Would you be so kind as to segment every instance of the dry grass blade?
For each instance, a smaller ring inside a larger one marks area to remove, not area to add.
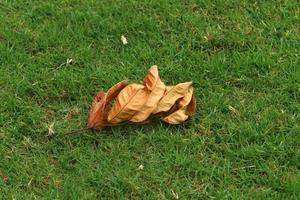
[[[232,113],[236,115],[240,115],[240,111],[233,107],[229,105],[228,108],[230,111]]]
[[[53,122],[53,124],[52,122],[48,128],[48,132],[47,137],[50,137],[54,135],[55,134],[54,130],[53,126],[54,127],[55,122]]]

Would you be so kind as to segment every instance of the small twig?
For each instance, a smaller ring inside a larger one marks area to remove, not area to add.
[[[70,132],[65,133],[65,136],[77,134],[83,132],[84,132],[90,129],[91,128],[86,127],[88,128],[84,128],[70,131]]]
[[[151,117],[150,120],[148,120],[141,122],[134,122],[126,121],[121,123],[115,124],[101,124],[101,128],[112,127],[126,125],[139,125],[148,124],[151,120],[154,117]],[[76,129],[78,130],[73,130],[69,132],[65,133],[66,136],[76,134],[90,130],[99,130],[101,129],[97,129],[86,127],[87,128]],[[161,115],[155,115],[158,116],[163,116]]]
[[[251,166],[246,166],[238,168],[234,168],[233,171],[241,170],[246,169],[254,168],[257,166],[253,165],[249,165]]]
[[[83,132],[94,129],[92,128],[87,127],[85,128],[79,129],[70,131],[70,132],[65,133],[66,137],[68,135],[80,134],[79,133]],[[116,124],[102,124],[102,126],[103,128],[108,127],[119,126],[127,124],[130,124],[130,122],[126,122],[128,121],[122,123]]]
[[[67,63],[63,63],[61,64],[57,67],[51,70],[51,72],[55,72],[63,66],[68,64]]]

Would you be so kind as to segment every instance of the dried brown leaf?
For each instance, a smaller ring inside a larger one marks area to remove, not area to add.
[[[125,87],[119,94],[116,99],[116,101],[111,110],[109,111],[108,116],[108,122],[114,124],[119,123],[123,121],[130,120],[135,113],[141,109],[147,100],[149,94],[148,93],[145,89],[144,85],[138,84],[133,83]]]
[[[187,115],[190,116],[194,113],[195,113],[196,109],[196,98],[193,96],[195,95],[193,95],[191,100],[187,107],[186,112]]]
[[[166,112],[170,110],[177,100],[185,96],[186,94],[192,86],[192,82],[184,82],[186,83],[181,83],[171,88],[169,88],[169,91],[164,94],[164,96],[159,102],[156,109],[155,109],[153,113],[155,114],[161,112]]]
[[[141,122],[145,120],[150,116],[154,109],[156,109],[158,103],[163,96],[165,91],[165,85],[160,79],[157,67],[158,66],[154,65],[150,69],[144,79],[144,84],[146,89],[149,94],[148,98],[146,102],[140,110],[132,117],[130,121],[135,122]]]
[[[172,113],[165,117],[161,118],[164,121],[170,124],[178,124],[184,121],[188,118],[189,114],[188,116],[187,108],[190,103],[192,100],[193,93],[193,89],[191,86],[183,98],[179,100],[178,105],[179,103],[179,109],[176,111]]]
[[[109,109],[108,106],[109,102],[116,98],[116,97],[125,86],[126,88],[127,82],[128,81],[124,80],[120,82],[111,87],[107,92],[108,93],[102,92],[102,91],[98,93],[94,99],[91,107],[89,112],[88,127],[91,128],[96,128],[94,129],[100,128],[106,124],[108,124],[107,121],[107,117]]]
[[[107,91],[107,101],[106,105],[107,104],[112,100],[116,98],[117,96],[121,91],[121,90],[127,86],[128,82],[127,80],[124,80],[116,84]]]
[[[90,128],[101,128],[105,126],[113,126],[121,122],[126,121],[137,122],[135,123],[143,124],[147,123],[154,117],[160,116],[163,121],[172,124],[177,124],[182,122],[195,112],[196,108],[196,100],[193,94],[192,82],[181,83],[174,86],[167,86],[161,81],[156,64],[149,69],[149,70],[144,79],[144,85],[134,83],[127,86],[127,81],[122,81],[113,86],[106,92],[99,92],[96,96],[89,111],[88,126]],[[115,99],[114,105],[110,109],[110,102]]]
[[[88,125],[89,128],[99,128],[103,125],[102,124],[106,123],[106,118],[107,114],[105,109],[106,103],[107,94],[106,93],[101,91],[100,93],[99,91],[93,101],[92,105],[89,112]]]
[[[171,85],[173,86],[168,86],[167,84],[166,89],[164,95],[168,93],[169,91],[175,87],[176,86]]]
[[[186,110],[184,109],[180,109],[175,112],[171,114],[166,117],[160,119],[167,123],[172,124],[178,124],[188,119],[188,115],[186,115]]]

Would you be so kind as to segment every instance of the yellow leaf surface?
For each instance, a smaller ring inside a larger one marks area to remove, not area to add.
[[[147,90],[152,91],[156,86],[156,85],[160,79],[158,69],[159,68],[155,65],[153,65],[148,71],[148,72],[144,78],[144,84]]]
[[[163,97],[159,102],[156,109],[155,109],[153,113],[156,114],[156,113],[169,111],[173,105],[174,105],[177,100],[185,96],[186,94],[192,86],[192,82],[184,82],[186,83],[181,83],[171,88],[168,89],[170,90],[166,92]]]
[[[146,102],[140,110],[132,117],[130,121],[135,122],[141,122],[145,120],[150,116],[154,109],[156,109],[158,103],[163,96],[165,91],[165,85],[160,79],[157,67],[158,66],[154,65],[150,69],[144,79],[144,84],[146,88],[146,90],[149,94],[148,98]]]
[[[190,87],[187,92],[183,98],[179,100],[178,105],[179,103],[179,109],[176,111],[165,117],[161,118],[164,121],[170,124],[178,124],[184,121],[188,118],[189,115],[188,114],[187,109],[193,98],[193,89],[194,88]]]
[[[172,124],[178,124],[188,119],[188,115],[186,115],[186,110],[182,109],[179,110],[166,117],[160,119],[167,123]]]
[[[148,92],[144,89],[144,85],[138,84],[133,83],[125,87],[119,94],[116,99],[116,101],[111,110],[109,111],[108,116],[108,122],[114,124],[119,123],[123,121],[130,120],[135,113],[141,109],[147,100],[148,96]]]
[[[166,89],[164,94],[167,94],[170,90],[174,88],[174,86],[166,86]]]

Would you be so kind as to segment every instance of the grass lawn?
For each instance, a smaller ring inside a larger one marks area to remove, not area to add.
[[[159,0],[155,1],[70,0],[36,1],[2,0],[0,7],[0,199],[177,199],[265,199],[300,199],[300,8],[297,0],[283,1],[178,0],[174,1]],[[152,64],[158,64],[162,81],[171,84],[192,80],[198,104],[197,112],[191,119],[179,126],[167,125],[158,120],[148,125],[131,125],[111,128],[101,131],[89,131],[70,136],[64,136],[69,131],[86,127],[88,107],[97,91],[106,90],[117,82],[127,78],[131,82],[141,82],[146,71]],[[47,137],[49,127],[54,122],[54,137]],[[127,45],[122,44],[120,35],[125,35],[128,41]],[[73,59],[72,63],[67,64],[67,59]]]

